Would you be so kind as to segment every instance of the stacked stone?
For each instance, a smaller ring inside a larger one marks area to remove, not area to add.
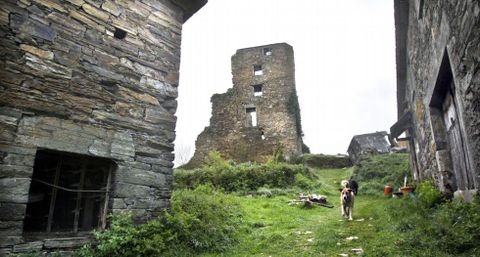
[[[412,139],[412,168],[420,180],[433,179],[438,188],[443,191],[447,191],[467,188],[458,188],[455,184],[459,182],[460,176],[456,181],[448,167],[451,163],[448,150],[441,150],[440,144],[444,144],[442,136],[434,133],[434,121],[430,109],[435,87],[442,75],[441,67],[442,63],[449,63],[449,72],[453,75],[455,105],[458,116],[458,123],[463,139],[464,156],[469,175],[474,178],[468,189],[480,189],[480,58],[480,4],[476,1],[397,1],[395,2],[397,41],[397,70],[401,71],[397,82],[399,115],[408,112],[412,112],[412,129],[409,135]]]
[[[236,54],[232,56],[232,75],[233,87],[223,94],[216,94],[212,96],[212,116],[210,120],[210,124],[197,138],[195,155],[186,167],[193,167],[201,165],[211,151],[220,151],[224,158],[231,159],[241,162],[251,161],[264,162],[271,158],[275,150],[281,147],[288,158],[302,153],[302,133],[299,107],[295,84],[295,73],[293,48],[285,43],[281,43],[236,50]],[[247,109],[255,108],[257,120],[256,126],[252,125]],[[261,66],[262,75],[254,75],[254,66]],[[255,95],[255,87],[261,88],[261,95]]]
[[[70,240],[54,239],[25,243],[22,234],[23,224],[36,151],[41,148],[113,159],[118,166],[113,175],[110,207],[113,213],[129,210],[142,219],[149,218],[168,206],[171,192],[174,131],[176,122],[175,116],[180,57],[181,30],[183,22],[207,1],[141,0],[136,1],[116,0],[4,0],[0,5],[0,230],[0,255],[45,248],[68,248],[83,244],[85,240]]]

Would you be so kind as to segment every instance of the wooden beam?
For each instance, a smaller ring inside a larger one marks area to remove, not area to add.
[[[61,169],[62,161],[60,158],[59,161],[57,163],[56,171],[54,181],[54,185],[55,185],[52,189],[52,194],[50,203],[48,219],[47,226],[47,233],[50,233],[53,220],[54,211],[57,193],[58,190],[56,186],[58,185]]]
[[[105,195],[105,199],[103,208],[103,212],[101,218],[102,224],[101,222],[102,228],[103,229],[105,229],[107,224],[107,220],[108,206],[109,200],[110,186],[112,174],[114,166],[115,165],[110,165],[109,171],[107,179],[106,191]]]
[[[75,234],[76,233],[78,232],[78,224],[80,213],[81,204],[82,200],[82,191],[78,191],[77,194],[77,198],[75,210],[74,219],[74,226],[73,230]],[[83,190],[85,178],[86,168],[86,160],[83,158],[81,159],[82,163],[81,175],[78,189],[81,190]]]
[[[392,137],[393,138],[397,138],[405,131],[412,127],[412,116],[411,112],[406,112],[390,129],[390,133]]]

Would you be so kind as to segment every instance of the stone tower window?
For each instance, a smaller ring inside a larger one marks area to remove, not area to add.
[[[272,48],[263,48],[263,53],[265,56],[269,56],[272,55]]]
[[[422,19],[424,15],[424,0],[419,0],[418,9],[418,19]]]
[[[263,85],[261,84],[257,85],[253,85],[254,96],[260,96],[263,94],[262,87],[263,89]]]
[[[124,39],[126,37],[127,33],[126,31],[119,28],[115,28],[114,37],[118,39]]]
[[[254,107],[247,107],[246,110],[247,115],[249,118],[248,120],[250,126],[255,127],[257,126],[257,119],[256,108]]]
[[[53,233],[86,231],[105,228],[108,205],[110,183],[114,163],[108,159],[98,158],[82,155],[46,150],[39,150],[36,155],[32,180],[29,191],[29,196],[24,223],[24,232],[40,232]]]
[[[262,65],[255,65],[253,66],[254,74],[255,76],[262,75],[263,75],[263,72]]]

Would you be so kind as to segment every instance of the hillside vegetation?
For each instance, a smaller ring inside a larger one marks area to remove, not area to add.
[[[470,204],[446,200],[428,181],[417,186],[416,193],[397,199],[384,197],[382,191],[384,183],[396,186],[403,184],[403,177],[408,171],[406,155],[371,156],[354,168],[330,169],[307,169],[303,166],[274,162],[267,164],[235,164],[219,159],[204,167],[203,180],[195,178],[195,173],[187,175],[196,183],[177,182],[177,186],[192,187],[192,189],[176,189],[172,201],[172,207],[158,218],[139,226],[134,226],[128,216],[115,216],[110,230],[96,233],[96,244],[87,246],[79,252],[79,256],[196,256],[211,257],[276,256],[280,257],[313,256],[354,256],[358,253],[367,256],[480,256],[480,206],[478,202]],[[340,216],[338,187],[340,182],[354,174],[361,186],[355,201],[354,221],[348,221]],[[335,208],[327,208],[316,205],[306,208],[303,203],[289,204],[290,200],[297,199],[299,193],[324,195]],[[226,187],[222,179],[226,170],[239,176],[228,176],[228,183],[242,186]],[[265,172],[276,176],[256,175],[261,172]],[[244,179],[258,182],[240,183]]]

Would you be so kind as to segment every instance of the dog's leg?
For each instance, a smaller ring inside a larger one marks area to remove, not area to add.
[[[352,207],[348,207],[349,220],[351,220],[349,221],[353,220],[352,215]]]

